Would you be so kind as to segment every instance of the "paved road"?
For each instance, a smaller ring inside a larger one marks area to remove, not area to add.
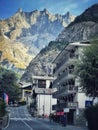
[[[21,106],[23,107],[11,107],[10,110],[10,121],[9,126],[5,129],[8,130],[51,130],[51,127],[49,121],[47,123],[42,120],[39,120],[41,119],[31,117],[31,116],[28,112],[26,106]]]
[[[31,117],[31,116],[28,112],[26,106],[21,106],[23,107],[11,107],[10,110],[10,121],[9,126],[5,129],[8,130],[88,130],[85,128],[76,127],[74,126],[75,127],[71,126],[63,127],[60,125],[54,122],[52,122],[50,123],[48,119],[44,119],[40,118],[41,119]]]

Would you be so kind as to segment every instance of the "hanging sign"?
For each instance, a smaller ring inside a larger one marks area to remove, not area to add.
[[[69,108],[64,108],[64,112],[67,112],[65,113],[69,112]]]

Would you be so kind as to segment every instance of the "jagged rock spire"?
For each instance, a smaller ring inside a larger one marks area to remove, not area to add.
[[[22,8],[19,8],[17,12],[21,13],[22,12],[23,12]]]

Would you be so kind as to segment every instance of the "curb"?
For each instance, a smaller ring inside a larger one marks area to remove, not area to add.
[[[10,120],[10,114],[8,112],[5,116],[4,118],[3,116],[2,124],[1,128],[4,130],[5,129],[9,126]]]
[[[51,125],[51,129],[53,130],[57,130],[59,128],[61,130],[88,130],[88,128],[84,126],[72,125],[68,125],[68,124],[65,126],[64,126],[61,124],[57,122],[51,121],[50,124],[54,126],[52,127]],[[47,119],[45,120],[49,122],[49,119]],[[54,123],[55,125],[56,126],[53,125]]]

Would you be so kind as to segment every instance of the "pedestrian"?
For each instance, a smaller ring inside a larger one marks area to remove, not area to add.
[[[44,119],[44,114],[42,114],[42,118]]]
[[[63,125],[66,126],[66,115],[64,113],[63,120]]]
[[[51,124],[51,120],[52,116],[50,112],[49,119],[49,120]]]

